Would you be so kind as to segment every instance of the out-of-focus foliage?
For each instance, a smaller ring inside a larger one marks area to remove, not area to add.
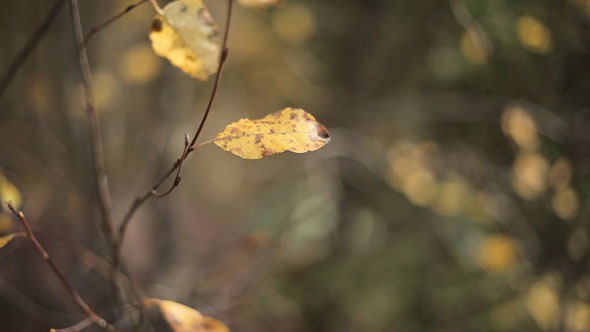
[[[5,246],[14,238],[14,234],[7,234],[9,235],[1,236],[0,237],[0,249]]]
[[[223,149],[245,159],[258,159],[286,151],[301,153],[318,150],[329,142],[330,137],[328,132],[324,126],[315,120],[314,116],[300,109],[286,108],[280,111],[270,114],[259,120],[242,119],[227,126],[224,131],[215,136],[214,143]]]
[[[285,0],[238,0],[239,3],[244,6],[249,7],[254,7],[262,9],[275,6],[279,6],[283,5],[287,1]]]
[[[194,78],[205,80],[212,74],[216,73],[220,50],[217,27],[201,0],[179,0],[171,2],[163,8],[162,14],[156,16],[152,23],[149,36],[155,53],[168,59],[173,64]]]
[[[201,137],[208,139],[237,118],[262,119],[267,112],[292,105],[309,110],[330,129],[331,143],[313,153],[298,155],[288,153],[260,160],[242,160],[209,145],[199,149],[186,161],[180,186],[171,196],[145,204],[131,224],[123,252],[127,269],[147,296],[183,302],[223,322],[233,331],[398,331],[585,332],[590,330],[590,231],[590,31],[590,3],[586,0],[543,1],[469,0],[364,0],[289,0],[281,7],[260,11],[236,5],[230,33],[228,60],[212,113]],[[64,11],[0,100],[0,169],[22,193],[22,205],[40,238],[76,288],[107,318],[110,313],[110,292],[101,269],[106,248],[93,223],[98,220],[87,141],[87,133],[68,11]],[[162,59],[146,54],[146,27],[153,18],[153,9],[147,5],[137,8],[95,37],[89,44],[94,93],[105,140],[106,164],[113,193],[113,208],[118,222],[136,195],[143,192],[180,156],[185,131],[192,133],[208,100],[210,84],[191,79]],[[81,319],[51,275],[37,272],[46,270],[26,241],[13,241],[0,252],[0,319],[10,331],[46,331],[48,327],[67,326]],[[50,7],[50,3],[18,1],[0,13],[1,42],[0,63],[1,74]],[[134,2],[132,1],[81,1],[82,23],[88,29]],[[222,25],[226,2],[205,0],[214,20]],[[0,237],[15,230],[8,217],[0,212]]]
[[[173,332],[229,332],[229,329],[222,323],[210,317],[204,316],[199,312],[191,308],[176,302],[150,298],[142,301],[147,310],[154,306],[157,309],[156,314],[149,312],[154,316],[149,318],[158,321],[162,317],[164,322],[156,322],[156,326],[161,326],[157,324],[163,323]]]

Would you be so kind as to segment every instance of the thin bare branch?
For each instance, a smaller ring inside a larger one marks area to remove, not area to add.
[[[52,260],[49,255],[35,237],[28,222],[25,217],[23,212],[16,210],[14,206],[10,203],[7,203],[8,207],[13,214],[18,218],[24,227],[28,238],[58,278],[62,284],[67,290],[80,309],[95,323],[109,332],[115,331],[114,327],[108,323],[101,317],[94,312],[82,299],[78,293],[72,288]]]
[[[189,144],[187,146],[188,139],[185,139],[185,147],[181,156],[175,162],[169,171],[144,194],[136,199],[123,219],[118,229],[117,243],[114,252],[114,261],[113,265],[117,268],[118,258],[120,252],[121,246],[124,240],[126,229],[134,214],[151,196],[160,197],[164,197],[171,193],[180,183],[180,171],[184,162],[191,153],[196,150],[195,144],[203,128],[212,108],[220,82],[221,76],[228,54],[228,50],[227,43],[233,7],[233,0],[228,0],[226,22],[219,61],[214,83],[207,106],[194,135]],[[158,194],[157,189],[176,171],[175,179],[170,188],[163,194]]]
[[[93,166],[94,170],[96,188],[102,219],[101,226],[105,239],[110,246],[114,243],[112,225],[111,200],[107,176],[105,171],[103,150],[99,123],[94,104],[91,86],[91,73],[87,54],[84,42],[77,0],[70,0],[71,9],[76,41],[79,62],[84,90],[87,114],[89,123]]]
[[[127,7],[121,12],[111,17],[104,22],[100,24],[93,27],[88,33],[84,39],[84,44],[87,45],[90,39],[105,28],[137,7],[149,1],[147,0],[141,0]]]
[[[3,94],[12,81],[15,75],[41,40],[45,35],[51,25],[54,21],[63,5],[65,4],[66,0],[56,0],[56,1],[48,14],[41,24],[36,30],[35,32],[17,55],[0,81],[0,96]]]

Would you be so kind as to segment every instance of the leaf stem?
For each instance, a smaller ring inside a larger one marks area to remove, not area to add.
[[[135,8],[147,2],[149,0],[141,0],[127,7],[121,12],[111,17],[102,23],[95,26],[90,30],[84,39],[84,45],[87,45],[92,37],[117,20]]]
[[[28,238],[49,266],[53,272],[58,278],[62,284],[67,290],[74,301],[82,311],[86,313],[88,317],[95,323],[104,329],[110,332],[114,332],[115,330],[113,326],[108,323],[91,309],[83,300],[80,296],[69,284],[52,260],[49,255],[38,241],[33,233],[29,224],[25,217],[23,212],[16,210],[14,206],[10,203],[7,203],[8,207],[13,214],[20,220],[24,227]]]
[[[158,0],[150,0],[150,1],[152,4],[154,8],[158,13],[158,14],[163,15],[164,13],[164,12],[160,6],[159,5],[157,1]]]

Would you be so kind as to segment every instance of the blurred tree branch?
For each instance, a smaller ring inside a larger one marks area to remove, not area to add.
[[[49,13],[35,32],[17,55],[9,67],[7,71],[0,80],[0,95],[1,97],[12,81],[15,75],[26,60],[41,40],[45,35],[51,25],[54,21],[63,5],[65,4],[66,0],[56,0]]]

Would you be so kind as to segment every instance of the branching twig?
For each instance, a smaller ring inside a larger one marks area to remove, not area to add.
[[[109,245],[114,244],[112,225],[111,202],[108,180],[105,172],[103,151],[100,133],[100,128],[94,105],[91,86],[91,74],[86,50],[84,42],[77,0],[70,0],[71,9],[76,41],[79,62],[84,89],[86,106],[90,130],[91,146],[96,188],[101,212],[101,217],[102,221],[101,225],[104,237]]]
[[[84,44],[87,45],[90,39],[96,34],[108,26],[112,23],[120,18],[135,8],[147,2],[149,0],[140,0],[138,2],[128,6],[121,12],[108,19],[104,22],[98,25],[93,27],[88,33],[84,39]]]
[[[35,32],[27,42],[20,52],[17,55],[0,81],[0,97],[12,81],[13,77],[32,52],[49,29],[49,28],[54,21],[66,0],[56,0],[48,15],[43,21],[41,25],[37,28]]]
[[[215,79],[209,100],[203,116],[191,141],[189,143],[189,137],[185,137],[185,147],[181,156],[176,161],[168,172],[145,193],[141,196],[137,197],[124,218],[118,229],[118,233],[116,245],[113,251],[114,257],[113,265],[117,268],[121,246],[124,240],[126,229],[134,214],[151,196],[159,197],[163,197],[171,193],[180,183],[180,171],[184,162],[191,153],[196,150],[196,142],[201,132],[211,110],[218,88],[224,65],[227,59],[228,51],[227,43],[233,6],[233,0],[228,0],[227,16],[224,34],[221,46],[221,52]],[[163,194],[158,194],[157,189],[176,171],[175,180],[169,189]]]
[[[79,295],[69,284],[63,275],[51,259],[49,255],[37,240],[32,231],[29,224],[22,211],[16,210],[12,204],[8,202],[8,207],[13,214],[20,220],[24,227],[28,238],[33,244],[37,251],[38,251],[60,281],[70,294],[73,299],[80,309],[96,324],[108,331],[115,331],[114,327],[108,323],[101,317],[94,312],[82,299]]]

